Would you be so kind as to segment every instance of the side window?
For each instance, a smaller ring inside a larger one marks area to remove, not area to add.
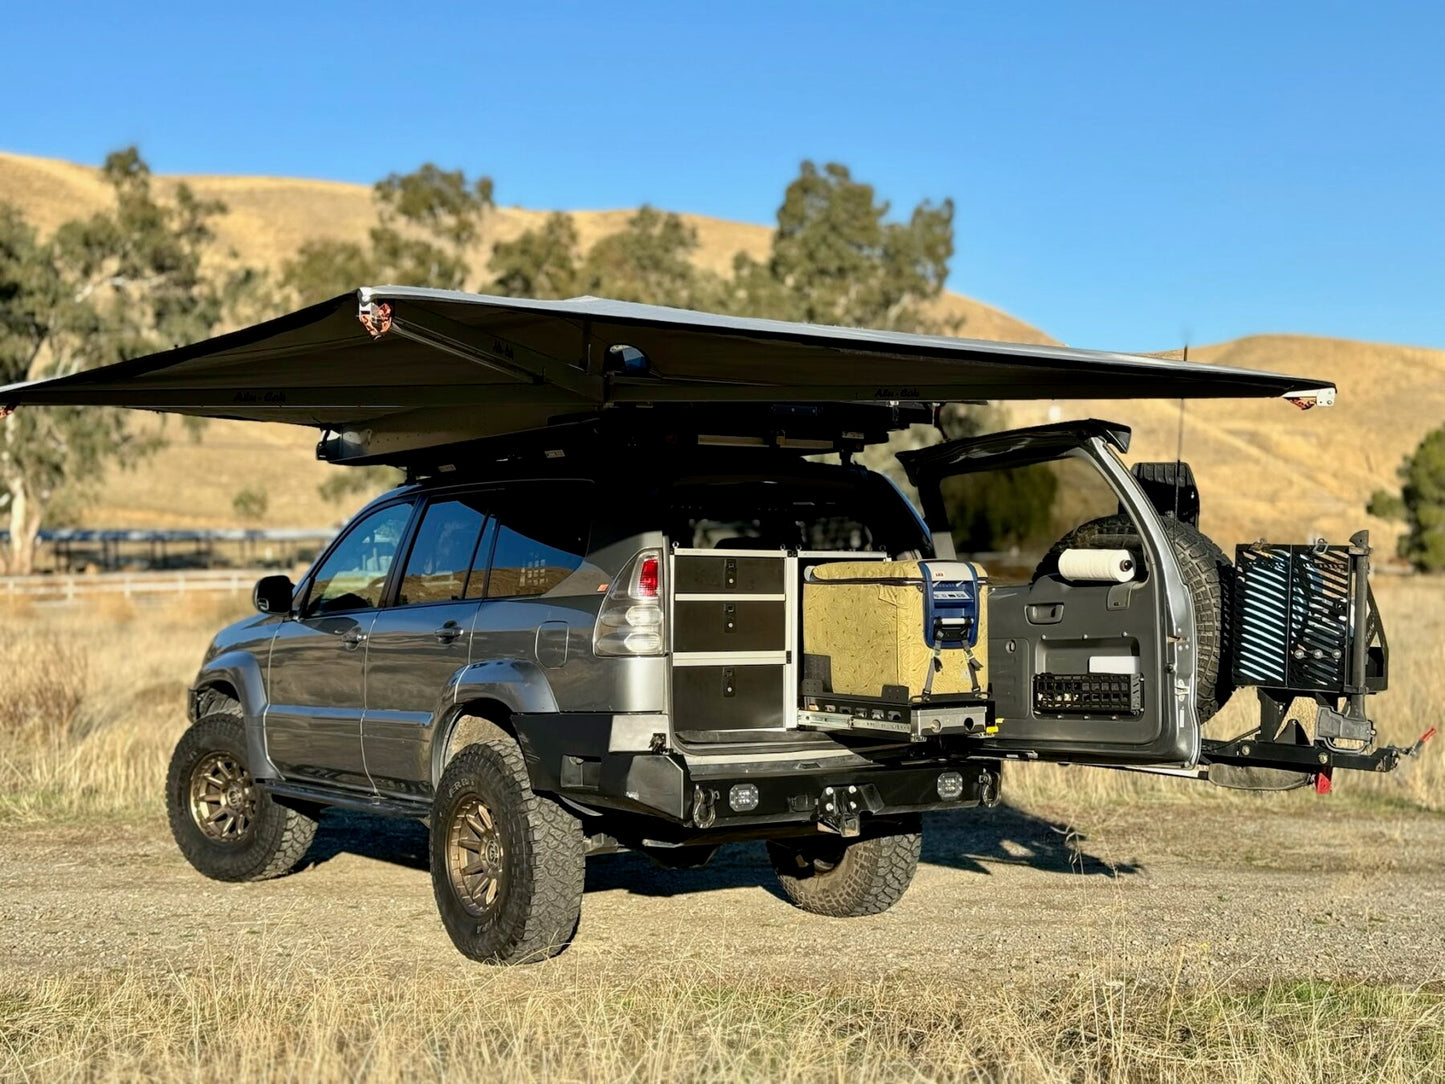
[[[316,572],[305,609],[306,617],[340,611],[373,608],[379,605],[386,579],[412,511],[411,503],[398,503],[376,510],[353,524]]]
[[[405,566],[398,599],[399,605],[456,600],[466,597],[468,578],[486,518],[480,507],[480,497],[471,496],[433,502],[426,508]]]
[[[498,521],[489,574],[485,581],[485,598],[530,597],[558,591],[584,564],[592,510],[591,486],[560,484],[539,484],[524,491],[510,491],[493,509]],[[480,597],[484,587],[475,571],[468,587],[468,597]],[[477,564],[484,563],[485,553],[479,551]],[[596,590],[593,575],[586,590]]]

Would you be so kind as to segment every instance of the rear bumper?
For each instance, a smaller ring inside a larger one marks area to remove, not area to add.
[[[1000,762],[954,754],[910,755],[907,761],[870,760],[862,756],[822,757],[808,754],[754,759],[689,757],[670,751],[645,752],[609,750],[614,716],[567,713],[513,717],[534,790],[553,794],[602,814],[613,813],[661,820],[692,831],[745,835],[775,827],[804,827],[820,823],[835,831],[857,826],[851,818],[867,819],[988,804],[998,797]]]

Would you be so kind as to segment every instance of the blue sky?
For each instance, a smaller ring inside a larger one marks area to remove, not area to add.
[[[546,208],[660,207],[768,223],[802,158],[843,161],[904,211],[921,198],[951,196],[959,203],[951,288],[996,304],[1075,345],[1147,350],[1276,330],[1445,346],[1445,68],[1445,9],[1437,4],[1203,4],[631,3],[624,5],[270,5],[19,3],[4,5],[6,111],[0,117],[0,149],[97,163],[108,148],[136,141],[158,171],[293,175],[367,182],[429,159],[494,176],[499,202]]]

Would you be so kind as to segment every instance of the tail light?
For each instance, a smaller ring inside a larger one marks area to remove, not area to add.
[[[595,655],[607,657],[657,656],[665,653],[665,609],[661,586],[662,550],[644,550],[635,555],[617,576],[608,590],[594,628],[593,646]]]

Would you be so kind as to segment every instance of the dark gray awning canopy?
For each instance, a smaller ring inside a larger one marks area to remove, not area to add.
[[[626,403],[778,403],[1005,400],[1009,399],[1286,397],[1306,405],[1332,403],[1335,387],[1327,381],[1105,352],[818,326],[702,313],[593,298],[539,301],[400,287],[368,287],[228,335],[102,368],[0,389],[0,406],[96,404],[196,415],[310,425],[342,431],[366,455],[540,428],[554,418]]]

